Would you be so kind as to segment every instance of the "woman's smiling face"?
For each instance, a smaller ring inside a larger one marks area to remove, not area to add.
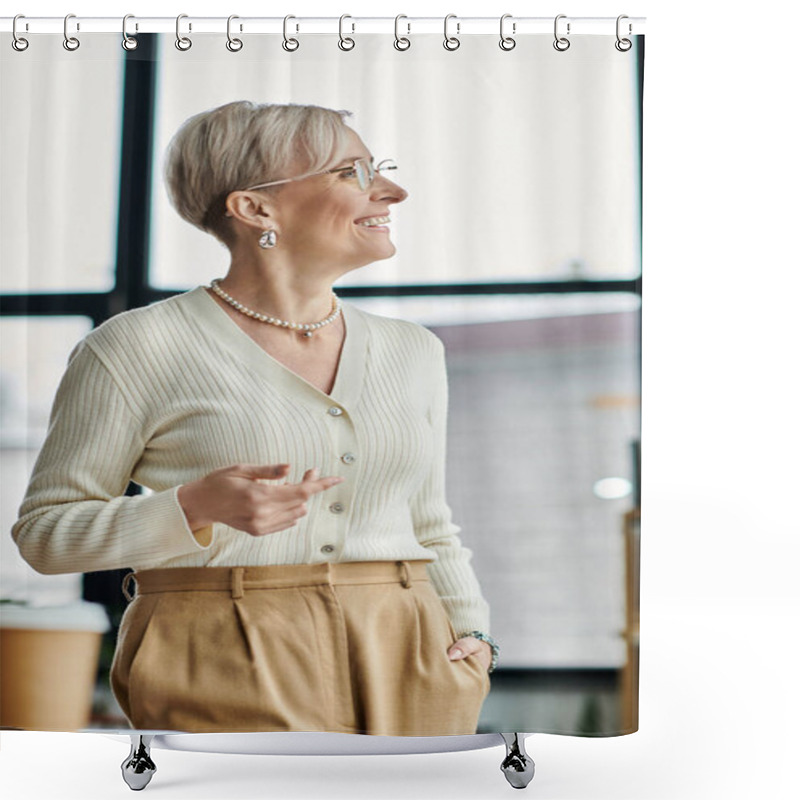
[[[279,247],[306,264],[311,261],[349,270],[392,256],[396,249],[391,240],[388,225],[391,205],[403,201],[407,196],[407,191],[377,172],[372,183],[366,190],[361,190],[354,170],[344,170],[329,174],[317,175],[285,184],[275,197],[272,216],[278,235]],[[372,156],[358,135],[349,129],[345,157],[331,169],[352,165],[357,158],[371,160]]]

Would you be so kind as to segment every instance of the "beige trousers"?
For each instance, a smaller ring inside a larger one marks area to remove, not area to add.
[[[270,731],[321,731],[414,736],[475,734],[480,709],[490,687],[489,675],[474,656],[450,662],[446,651],[457,638],[439,598],[429,582],[424,561],[382,562],[223,568],[219,567],[155,569],[134,573],[138,591],[123,616],[110,678],[114,694],[135,729],[161,729],[197,732]]]

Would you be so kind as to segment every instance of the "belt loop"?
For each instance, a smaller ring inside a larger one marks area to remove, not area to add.
[[[400,569],[400,581],[402,586],[407,589],[411,587],[411,581],[409,567],[407,561],[398,561],[397,565]]]
[[[243,597],[244,593],[243,581],[244,573],[244,567],[234,567],[231,571],[231,594],[233,599],[239,599]]]
[[[129,587],[132,580],[133,580],[135,584],[135,577],[134,572],[129,572],[124,576],[121,587],[123,594],[129,602],[134,599],[134,595],[130,594]]]

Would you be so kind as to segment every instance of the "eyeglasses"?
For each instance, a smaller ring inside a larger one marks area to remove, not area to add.
[[[241,191],[249,191],[301,180],[311,177],[326,174],[343,173],[352,172],[352,176],[345,177],[356,177],[360,190],[367,191],[374,181],[376,174],[384,171],[398,169],[393,159],[384,159],[375,166],[370,159],[362,158],[355,160],[352,165],[307,174],[301,176],[268,182],[248,187]]]

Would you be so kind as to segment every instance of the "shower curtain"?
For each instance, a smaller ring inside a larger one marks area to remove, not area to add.
[[[301,21],[286,19],[280,32],[251,34],[231,20],[228,34],[221,32],[135,33],[136,46],[120,47],[120,34],[74,32],[77,48],[60,34],[28,35],[25,48],[2,36],[2,322],[2,418],[2,627],[5,643],[61,626],[45,644],[22,644],[22,654],[44,670],[44,652],[60,651],[92,603],[87,631],[99,641],[93,664],[92,706],[80,729],[123,729],[127,723],[107,683],[118,627],[127,602],[119,587],[127,570],[39,575],[24,561],[10,535],[39,451],[53,423],[50,411],[71,351],[92,329],[120,313],[184,293],[226,274],[228,251],[180,219],[168,202],[162,175],[166,145],[186,118],[232,101],[308,104],[352,112],[348,120],[376,158],[397,161],[391,178],[409,193],[391,212],[395,256],[349,273],[335,287],[340,298],[370,314],[411,321],[432,331],[444,345],[448,385],[446,497],[490,611],[490,632],[501,648],[476,731],[521,731],[593,736],[626,734],[637,730],[640,439],[641,187],[643,35],[619,39],[612,24],[602,35],[568,33],[520,35],[508,20],[505,34],[464,34],[452,18],[442,33],[416,33],[398,19],[394,34],[354,32],[351,20],[330,21],[328,33],[305,33]],[[4,680],[21,682],[31,670],[3,665]],[[149,496],[155,488],[130,483],[126,494]],[[21,683],[4,683],[4,696],[22,696]],[[44,683],[23,695],[32,705]],[[6,717],[0,725],[27,727]]]

